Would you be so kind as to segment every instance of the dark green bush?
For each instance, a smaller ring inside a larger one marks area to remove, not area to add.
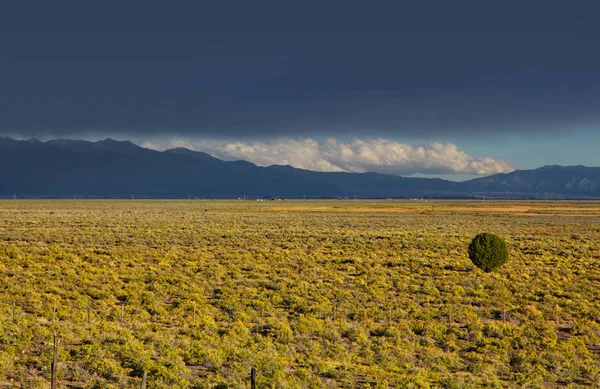
[[[508,259],[508,249],[504,240],[496,235],[489,233],[481,233],[476,236],[469,245],[468,250],[469,257],[473,263],[475,265],[486,272],[490,272],[502,266]]]

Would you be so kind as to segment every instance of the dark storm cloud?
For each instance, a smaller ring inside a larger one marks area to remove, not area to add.
[[[435,1],[408,6],[403,2],[247,2],[37,2],[3,2],[0,14],[0,131],[39,136],[99,133],[133,135],[176,133],[182,135],[303,135],[350,133],[357,135],[412,135],[431,138],[439,135],[484,134],[499,131],[547,131],[598,123],[600,90],[600,52],[596,47],[600,32],[596,17],[600,7],[592,2],[460,2]]]

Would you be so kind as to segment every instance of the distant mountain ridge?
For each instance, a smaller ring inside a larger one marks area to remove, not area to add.
[[[600,193],[600,168],[596,167],[551,165],[531,170],[519,170],[506,174],[499,174],[471,180],[464,183],[467,188],[473,191],[483,191],[492,193],[499,192],[505,192],[530,193],[553,196],[558,194],[570,196],[592,196],[597,197]]]
[[[22,197],[67,197],[76,194],[80,197],[123,197],[133,195],[162,198],[190,196],[204,198],[259,197],[343,197],[380,198],[413,197],[461,198],[482,196],[501,197],[600,198],[600,168],[580,166],[547,166],[532,170],[521,170],[506,174],[499,174],[462,182],[371,173],[318,172],[278,165],[262,167],[246,161],[224,161],[205,153],[182,148],[159,151],[143,148],[129,141],[104,140],[95,142],[79,140],[57,139],[44,142],[36,139],[21,140],[0,136],[0,197],[12,197],[14,193]]]

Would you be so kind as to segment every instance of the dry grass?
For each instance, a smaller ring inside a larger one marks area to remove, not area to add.
[[[62,339],[60,381],[66,385],[115,388],[139,387],[141,370],[149,370],[150,388],[185,387],[244,387],[251,365],[259,369],[259,387],[322,388],[532,387],[551,386],[594,387],[600,380],[600,202],[421,201],[296,201],[270,202],[232,201],[27,201],[0,201],[0,385],[19,387],[47,387],[49,370],[51,330],[59,329]],[[485,230],[506,238],[512,258],[498,273],[486,274],[473,267],[465,254],[470,238]]]

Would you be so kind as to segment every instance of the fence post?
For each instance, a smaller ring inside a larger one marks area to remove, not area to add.
[[[52,324],[55,325],[56,318],[57,304],[56,298],[55,297],[53,309]]]
[[[251,384],[251,389],[256,389],[256,368],[252,367],[251,370],[250,378]]]
[[[145,369],[143,372],[141,387],[141,389],[146,389],[147,377],[147,372]]]
[[[51,389],[57,389],[57,374],[58,354],[58,350],[59,342],[58,335],[56,331],[55,330],[53,334],[54,336],[54,343],[53,356],[53,360],[51,368]]]

